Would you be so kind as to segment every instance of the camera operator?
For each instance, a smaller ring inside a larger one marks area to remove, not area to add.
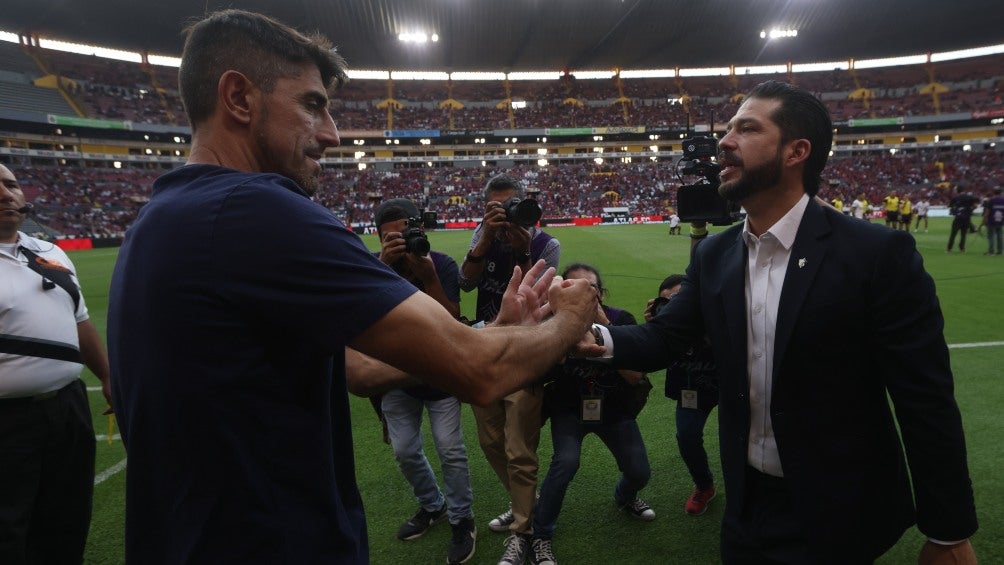
[[[471,506],[473,499],[467,455],[461,424],[461,405],[456,397],[427,385],[419,385],[390,391],[383,395],[380,403],[390,442],[400,470],[410,485],[420,505],[418,512],[400,527],[397,536],[401,541],[415,540],[447,516],[453,530],[448,552],[447,563],[462,563],[474,554],[476,533]],[[458,269],[455,261],[445,254],[430,250],[418,210],[411,200],[400,198],[386,201],[376,209],[374,222],[381,242],[380,260],[439,303],[456,319],[460,313],[460,294],[457,278]],[[424,452],[420,418],[424,407],[428,412],[431,432],[441,464],[446,494],[439,488],[435,474]]]
[[[472,406],[478,429],[479,442],[490,464],[509,494],[511,507],[489,523],[489,529],[498,532],[511,532],[501,563],[521,563],[529,551],[532,516],[535,500],[538,464],[536,451],[539,441],[542,398],[542,386],[532,385],[484,406]],[[524,273],[540,258],[549,266],[557,269],[560,253],[560,242],[535,226],[540,213],[531,223],[512,217],[517,204],[536,203],[532,200],[524,200],[525,190],[520,181],[507,174],[500,174],[490,178],[485,187],[486,210],[483,220],[475,230],[459,278],[460,288],[466,292],[478,288],[476,317],[488,322],[496,317],[509,279],[518,264]]]

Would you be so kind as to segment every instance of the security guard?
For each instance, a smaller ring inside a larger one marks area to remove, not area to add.
[[[51,243],[32,238],[18,230],[30,208],[12,171],[0,164],[0,564],[49,563],[81,563],[91,515],[96,445],[85,385],[78,377],[85,363],[101,381],[104,394],[110,405],[108,360],[101,339],[90,319],[70,261],[63,251]]]

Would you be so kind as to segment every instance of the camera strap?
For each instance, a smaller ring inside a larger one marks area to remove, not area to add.
[[[42,276],[42,286],[44,290],[50,290],[58,286],[70,295],[74,303],[74,311],[79,308],[80,298],[79,290],[71,277],[71,272],[64,266],[41,257],[23,246],[19,246],[19,250],[28,259],[27,264],[29,268]]]

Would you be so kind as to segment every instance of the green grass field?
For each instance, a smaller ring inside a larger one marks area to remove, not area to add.
[[[592,435],[585,441],[582,467],[570,488],[553,544],[559,561],[578,564],[647,563],[701,564],[718,562],[718,531],[725,499],[721,494],[704,517],[686,516],[682,507],[693,486],[677,452],[672,402],[662,396],[663,374],[650,375],[656,388],[639,420],[649,453],[653,475],[649,486],[642,493],[659,515],[655,522],[643,523],[630,518],[613,507],[612,490],[618,475],[612,456]],[[1004,436],[1004,421],[997,415],[1004,392],[1001,369],[1004,358],[1004,258],[983,256],[987,240],[971,235],[968,255],[944,253],[949,220],[933,219],[929,233],[915,234],[928,270],[935,279],[946,320],[946,339],[951,345],[994,342],[998,345],[953,348],[951,352],[958,399],[966,427],[970,464],[981,528],[973,541],[982,563],[1004,563],[1004,512],[996,505],[1004,499],[1000,441]],[[562,265],[580,261],[597,265],[609,290],[607,303],[630,310],[640,319],[646,300],[655,295],[659,282],[669,273],[682,272],[687,263],[689,239],[666,236],[666,225],[558,228],[550,231],[562,241]],[[390,447],[382,443],[379,424],[367,399],[352,398],[357,477],[367,511],[372,563],[377,564],[443,564],[450,531],[444,523],[417,540],[402,543],[395,538],[396,528],[416,510],[416,503],[393,458]],[[99,435],[93,520],[84,562],[95,564],[123,563],[124,450],[120,441],[107,442],[108,419],[97,415],[94,428]],[[489,532],[486,522],[506,508],[507,498],[480,451],[469,406],[464,408],[464,423],[474,491],[478,539],[477,553],[470,563],[493,564],[500,558],[505,535]],[[118,250],[101,249],[72,253],[95,325],[104,332],[110,274]],[[461,259],[466,251],[471,232],[437,232],[429,235],[434,248]],[[915,562],[923,537],[913,529],[879,563],[891,564]],[[706,442],[715,475],[719,477],[717,424],[713,416],[706,429]],[[551,454],[550,431],[544,427],[539,453],[543,480]],[[91,392],[92,413],[99,415],[105,406],[99,391]],[[462,296],[463,313],[472,315],[474,294]],[[431,463],[439,472],[434,450],[427,440]],[[377,249],[375,236],[366,236],[366,244]],[[88,373],[85,377],[91,388],[97,380]]]

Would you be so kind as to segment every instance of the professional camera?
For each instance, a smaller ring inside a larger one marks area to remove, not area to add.
[[[539,221],[542,215],[542,210],[537,200],[530,198],[522,200],[516,197],[512,197],[501,204],[506,213],[506,221],[528,228],[536,225]]]
[[[652,317],[655,317],[669,301],[669,298],[659,296],[654,299],[650,309],[650,313]]]
[[[736,203],[727,200],[718,193],[720,182],[718,175],[722,167],[712,160],[717,154],[717,142],[714,138],[705,136],[683,139],[683,157],[678,164],[680,174],[704,177],[703,181],[695,184],[682,186],[678,189],[677,201],[678,205],[678,214],[681,220],[689,222],[706,222],[716,225],[729,225],[740,219],[740,206]]]
[[[431,248],[428,238],[425,234],[423,228],[426,224],[423,218],[407,218],[407,224],[401,235],[405,239],[406,245],[406,251],[418,256],[427,256]]]

